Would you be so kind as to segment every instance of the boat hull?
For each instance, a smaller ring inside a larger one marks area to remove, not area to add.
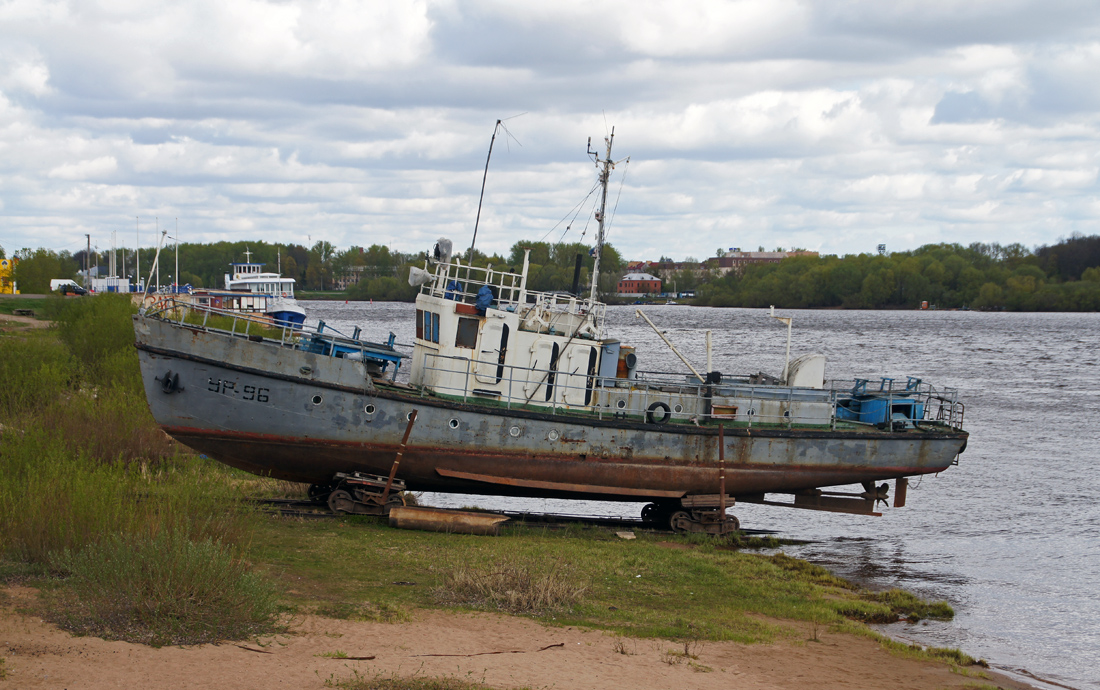
[[[224,463],[255,473],[293,481],[325,484],[338,472],[389,473],[412,410],[418,415],[398,472],[410,490],[503,495],[636,501],[672,499],[691,494],[712,494],[718,491],[718,427],[683,424],[649,424],[638,421],[472,404],[422,395],[417,390],[372,383],[362,362],[339,359],[139,316],[134,318],[142,372],[151,411],[162,429],[181,442]],[[752,428],[725,428],[726,487],[734,496],[784,492],[938,472],[950,466],[967,441],[965,431],[912,429],[897,432],[814,429]],[[163,382],[167,371],[178,384],[168,391]]]

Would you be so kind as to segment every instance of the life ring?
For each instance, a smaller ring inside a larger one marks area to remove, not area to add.
[[[658,401],[653,403],[647,408],[646,419],[648,423],[660,425],[666,423],[671,417],[671,409],[669,405],[663,402]],[[658,416],[657,412],[658,410],[662,410]]]
[[[286,292],[282,292],[281,295],[284,298],[288,297]]]

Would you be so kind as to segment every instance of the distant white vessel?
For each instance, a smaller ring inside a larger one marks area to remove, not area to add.
[[[294,299],[295,279],[282,277],[279,273],[262,271],[264,264],[250,262],[251,254],[247,249],[245,253],[246,262],[230,263],[231,273],[225,274],[225,288],[231,292],[243,291],[267,297],[263,312],[274,319],[276,323],[301,326],[305,319],[305,311]]]
[[[262,314],[270,318],[278,325],[301,326],[305,319],[305,311],[294,298],[295,279],[282,277],[279,273],[262,271],[264,264],[250,262],[251,252],[245,251],[246,262],[230,263],[231,272],[224,275],[225,289],[202,289],[193,291],[190,301],[198,306],[243,313]]]

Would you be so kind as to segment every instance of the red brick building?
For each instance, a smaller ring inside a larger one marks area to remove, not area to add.
[[[649,274],[643,273],[628,273],[622,277],[618,284],[618,294],[638,294],[661,293],[661,279]]]

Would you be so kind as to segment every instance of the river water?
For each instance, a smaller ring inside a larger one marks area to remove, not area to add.
[[[899,586],[929,598],[947,600],[957,611],[953,622],[887,625],[889,634],[930,645],[958,647],[1003,669],[1022,670],[1076,688],[1100,688],[1100,474],[1095,465],[1100,455],[1100,314],[782,310],[794,319],[791,353],[821,352],[828,357],[826,377],[838,379],[917,376],[939,387],[957,387],[966,405],[966,427],[972,437],[959,463],[942,474],[912,481],[905,509],[885,508],[878,518],[749,505],[732,508],[745,528],[777,530],[781,536],[812,542],[782,549],[875,589]],[[704,331],[712,330],[714,368],[725,373],[780,373],[784,363],[787,328],[761,310],[660,305],[643,309],[700,371],[705,367]],[[303,302],[312,322],[319,318],[345,332],[362,324],[365,338],[382,341],[392,330],[400,344],[413,342],[412,304]],[[637,516],[641,504],[433,495],[426,497],[432,505]],[[641,370],[688,371],[629,306],[608,308],[608,334],[636,346]]]

